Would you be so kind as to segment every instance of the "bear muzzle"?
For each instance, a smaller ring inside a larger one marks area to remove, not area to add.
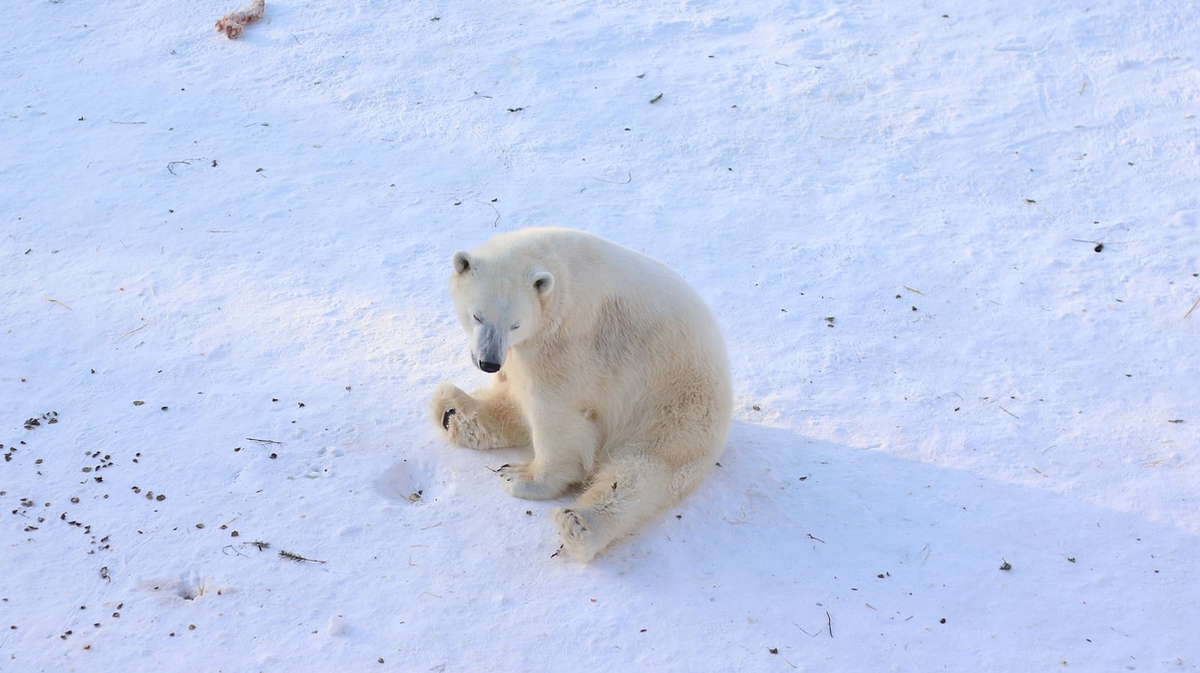
[[[491,324],[483,324],[476,328],[475,335],[475,345],[472,351],[472,359],[478,368],[487,373],[495,373],[501,370],[504,363],[508,345],[505,336]]]

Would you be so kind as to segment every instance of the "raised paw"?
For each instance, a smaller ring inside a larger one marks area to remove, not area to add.
[[[534,463],[531,461],[504,465],[496,471],[504,479],[506,491],[514,497],[531,500],[546,500],[555,498],[562,494],[566,489],[567,484],[555,483],[544,476],[538,476]]]

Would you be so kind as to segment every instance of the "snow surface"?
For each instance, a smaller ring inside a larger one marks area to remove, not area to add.
[[[675,1],[268,2],[266,17],[232,42],[212,27],[236,3],[20,0],[0,25],[0,613],[0,671],[563,671],[1198,670],[1199,664],[1200,307],[1200,206],[1200,25],[1193,2],[1041,0],[994,2]],[[708,299],[727,334],[738,402],[727,454],[699,492],[586,567],[558,557],[545,503],[509,499],[489,469],[515,456],[449,448],[427,417],[427,398],[440,380],[478,387],[446,290],[451,254],[504,230],[551,224],[589,229],[674,266]]]

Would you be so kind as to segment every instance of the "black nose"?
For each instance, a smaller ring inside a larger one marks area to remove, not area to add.
[[[501,365],[497,363],[485,361],[479,361],[478,365],[481,370],[487,373],[495,373],[501,370]]]

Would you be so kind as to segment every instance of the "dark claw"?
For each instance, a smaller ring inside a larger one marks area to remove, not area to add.
[[[501,466],[500,466],[499,470],[503,470],[511,467],[511,465],[509,464],[505,464]]]
[[[450,408],[445,411],[443,415],[442,424],[444,429],[447,430],[449,429],[450,416],[456,414],[456,410],[454,408]]]

